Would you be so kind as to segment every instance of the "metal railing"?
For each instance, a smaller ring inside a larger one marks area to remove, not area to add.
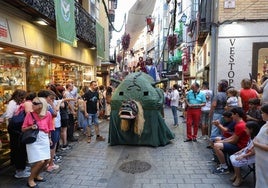
[[[76,32],[78,39],[82,40],[87,43],[91,46],[96,46],[96,21],[81,5],[77,2],[75,2],[75,16],[76,28]],[[41,15],[43,16],[42,18],[49,21],[51,24],[51,21],[55,23],[56,22],[55,15],[55,10],[54,1],[52,0],[20,0],[18,1],[22,2],[30,8],[34,9],[36,11]],[[29,11],[28,14],[31,14],[31,11]],[[52,26],[55,27],[55,24]]]

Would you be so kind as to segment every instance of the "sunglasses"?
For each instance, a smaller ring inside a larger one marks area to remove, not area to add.
[[[37,102],[32,102],[33,105],[38,105],[43,103]]]

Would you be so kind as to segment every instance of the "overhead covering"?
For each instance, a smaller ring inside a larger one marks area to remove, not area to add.
[[[130,42],[129,49],[133,48],[134,45],[142,31],[146,26],[146,17],[152,14],[153,11],[155,6],[155,0],[137,0],[136,2],[131,8],[128,13],[128,17],[126,25],[126,33],[129,33],[130,35]]]

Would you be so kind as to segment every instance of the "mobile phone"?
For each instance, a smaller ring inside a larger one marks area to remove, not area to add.
[[[250,80],[252,83],[253,80],[252,75],[253,74],[249,73]]]

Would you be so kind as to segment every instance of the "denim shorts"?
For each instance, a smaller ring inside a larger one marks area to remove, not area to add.
[[[51,144],[50,149],[54,149],[57,143],[59,142],[60,138],[61,128],[59,127],[60,128],[55,128],[55,130],[53,131],[51,131],[51,136],[52,146]]]
[[[99,125],[98,114],[97,113],[95,114],[88,114],[87,122],[88,121],[87,123],[89,127],[92,127],[94,123],[95,126],[98,126]]]

